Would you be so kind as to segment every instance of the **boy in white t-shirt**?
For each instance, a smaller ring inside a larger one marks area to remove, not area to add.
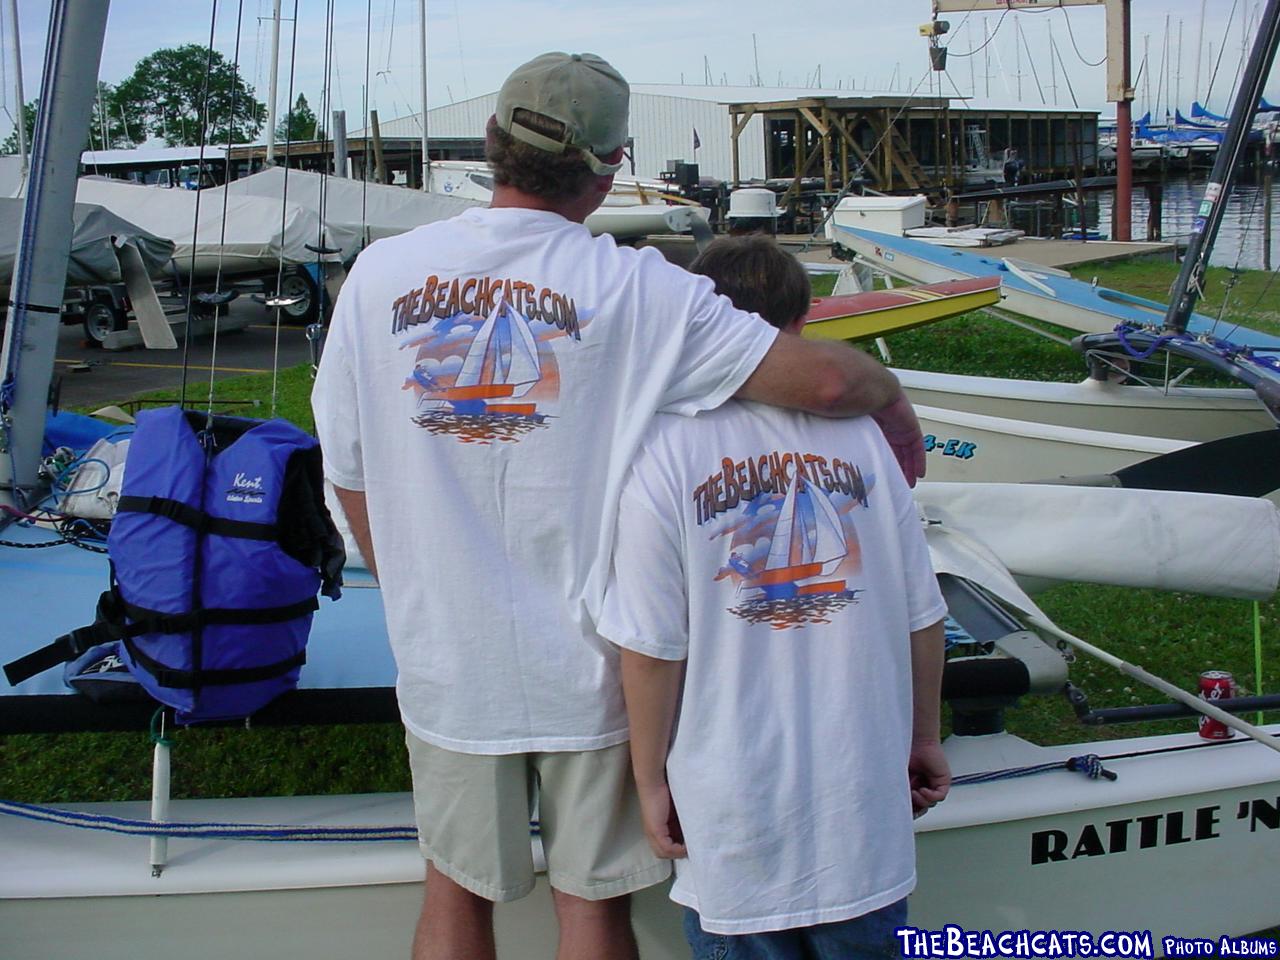
[[[945,797],[951,777],[938,739],[944,608],[911,494],[879,430],[868,418],[835,422],[743,401],[690,417],[658,416],[624,486],[600,633],[619,646],[636,778],[647,836],[656,854],[678,860],[672,898],[687,907],[686,932],[696,958],[881,958],[898,952],[894,929],[906,922],[906,896],[915,885],[913,819]],[[765,237],[718,239],[690,268],[715,279],[717,291],[783,330],[797,334],[809,305],[809,282],[798,262]]]

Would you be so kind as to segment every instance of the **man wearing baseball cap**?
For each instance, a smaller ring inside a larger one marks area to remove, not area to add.
[[[656,251],[619,248],[610,237],[593,238],[581,223],[602,203],[622,165],[630,91],[610,64],[591,54],[547,53],[518,68],[502,86],[485,144],[495,183],[492,205],[373,244],[355,263],[337,303],[312,399],[328,477],[333,482],[366,560],[380,581],[398,674],[397,694],[407,736],[422,851],[428,862],[426,894],[414,946],[416,958],[493,958],[492,903],[525,897],[535,885],[528,824],[536,811],[560,928],[559,959],[636,957],[626,897],[667,877],[670,865],[653,857],[645,840],[629,766],[617,650],[596,633],[622,481],[651,419],[658,410],[691,415],[737,397],[838,417],[873,414],[912,481],[924,472],[920,426],[894,377],[867,355],[840,344],[788,337],[714,293],[713,282],[670,265]]]

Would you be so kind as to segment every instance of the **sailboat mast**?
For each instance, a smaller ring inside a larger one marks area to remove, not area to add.
[[[274,0],[272,23],[272,40],[271,63],[269,78],[266,163],[269,167],[275,164],[275,146],[277,118],[279,51],[282,0]],[[288,108],[292,110],[292,103]]]
[[[1201,96],[1201,86],[1202,55],[1204,49],[1205,27],[1205,20],[1207,0],[1202,0],[1201,4],[1199,28],[1197,35],[1197,49],[1193,100],[1200,101]]]
[[[31,177],[26,197],[10,295],[11,302],[0,361],[0,502],[21,508],[28,507],[28,493],[35,492],[66,277],[80,152],[91,115],[109,5],[68,0],[52,0],[40,102],[33,139]]]
[[[421,181],[423,191],[430,192],[431,175],[429,158],[428,121],[427,58],[427,21],[426,0],[419,0],[420,22],[420,77],[422,108],[421,117],[421,129],[422,169]]]
[[[1231,114],[1230,124],[1218,151],[1181,270],[1176,282],[1164,325],[1166,329],[1183,333],[1198,298],[1211,251],[1224,215],[1233,180],[1246,151],[1255,109],[1259,102],[1273,60],[1280,45],[1280,0],[1268,1]]]
[[[13,47],[16,75],[16,85],[17,107],[16,128],[21,164],[21,171],[24,178],[28,170],[28,146],[26,136],[25,105],[23,83],[23,77],[17,4],[17,0],[10,0]]]

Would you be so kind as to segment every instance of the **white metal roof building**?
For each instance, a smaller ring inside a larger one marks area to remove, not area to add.
[[[1036,105],[1012,105],[1000,102],[863,90],[667,84],[631,84],[630,131],[633,143],[634,176],[656,179],[671,160],[697,161],[701,175],[726,180],[733,179],[733,133],[732,104],[754,104],[757,110],[746,123],[738,139],[740,179],[749,180],[775,175],[767,169],[765,123],[770,104],[777,104],[779,109],[794,110],[793,103],[826,100],[849,107],[894,111],[909,105],[913,114],[949,107],[955,123],[967,116],[1038,117],[1047,122],[1052,116],[1096,117],[1096,111]],[[495,112],[497,92],[429,110],[427,130],[432,141],[480,141],[488,118]],[[419,114],[381,121],[380,134],[385,140],[420,138],[422,134]],[[352,131],[352,138],[367,136],[368,130]],[[701,145],[694,154],[694,131]]]

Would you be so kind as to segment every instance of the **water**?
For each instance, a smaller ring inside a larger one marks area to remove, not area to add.
[[[1263,197],[1260,180],[1237,183],[1227,202],[1227,209],[1211,255],[1211,264],[1218,266],[1238,266],[1249,269],[1263,269]],[[1167,179],[1164,188],[1162,218],[1163,237],[1166,241],[1188,238],[1205,190],[1207,172]],[[1105,238],[1110,235],[1113,194],[1099,191],[1087,200],[1090,227],[1100,230]],[[1144,190],[1135,186],[1132,204],[1133,239],[1145,239],[1149,205]],[[1280,176],[1273,191],[1273,207],[1271,223],[1272,247],[1272,269],[1280,268]]]

